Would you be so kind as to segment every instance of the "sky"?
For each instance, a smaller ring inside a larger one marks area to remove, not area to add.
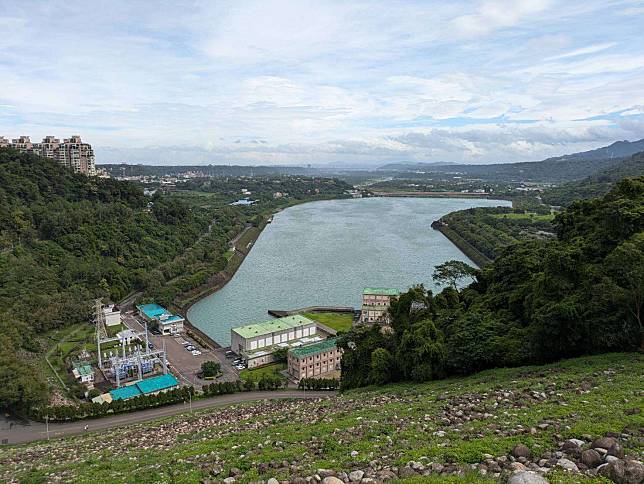
[[[0,135],[13,138],[26,133],[36,141],[49,134],[62,138],[78,133],[95,147],[97,163],[122,162],[161,164],[217,163],[232,164],[380,164],[391,161],[489,163],[535,160],[595,148],[623,139],[636,140],[644,137],[644,1],[622,0],[340,1],[146,1],[0,0]]]

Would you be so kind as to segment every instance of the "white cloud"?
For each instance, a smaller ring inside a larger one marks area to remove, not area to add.
[[[152,9],[145,3],[116,1],[106,4],[56,0],[48,3],[11,0],[0,14],[0,134],[11,136],[79,133],[99,148],[98,153],[148,161],[172,158],[182,161],[218,159],[245,162],[321,162],[355,157],[361,160],[421,159],[486,160],[536,159],[540,156],[597,146],[613,138],[644,137],[641,120],[644,79],[644,36],[638,18],[619,14],[634,4],[623,0],[590,0],[586,2],[489,0],[475,3],[408,0],[400,2],[283,1],[195,2],[188,8],[165,2]],[[411,141],[432,132],[433,147]],[[175,147],[163,156],[164,146]]]

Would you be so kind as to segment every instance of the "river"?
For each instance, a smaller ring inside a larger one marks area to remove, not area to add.
[[[233,278],[225,287],[193,305],[188,312],[189,320],[223,346],[230,345],[230,328],[269,319],[267,309],[285,310],[318,305],[359,307],[363,287],[392,287],[404,290],[413,284],[424,283],[427,288],[434,288],[431,278],[434,267],[452,258],[473,263],[441,233],[432,229],[429,224],[450,212],[478,206],[509,206],[511,202],[482,199],[395,198],[367,198],[313,202],[291,207],[275,215],[273,223],[267,226]]]

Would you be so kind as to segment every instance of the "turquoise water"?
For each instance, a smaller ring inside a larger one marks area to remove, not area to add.
[[[233,278],[224,288],[196,303],[188,312],[189,320],[223,346],[230,345],[230,328],[269,319],[267,309],[292,309],[314,305],[360,306],[362,288],[384,286],[404,290],[417,283],[424,283],[427,288],[434,288],[431,278],[434,266],[451,259],[472,262],[446,238],[430,226],[433,221],[450,212],[477,206],[509,206],[511,202],[479,199],[382,198],[367,198],[313,202],[296,206],[275,215],[273,223],[267,226]]]

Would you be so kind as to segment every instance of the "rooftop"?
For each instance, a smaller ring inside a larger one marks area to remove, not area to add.
[[[281,331],[289,329],[293,329],[310,324],[316,324],[312,320],[301,315],[292,315],[263,322],[234,328],[231,330],[244,338],[249,338]]]
[[[399,290],[392,288],[376,288],[368,287],[363,290],[363,295],[377,295],[398,296],[399,294]]]
[[[295,348],[290,350],[290,353],[295,357],[300,358],[309,356],[331,350],[336,347],[336,338],[330,338],[325,340],[312,344]]]
[[[166,309],[159,305],[155,303],[145,304],[136,307],[145,314],[149,318],[153,318],[158,317],[169,312]]]
[[[113,400],[127,399],[168,389],[179,385],[178,381],[172,374],[165,374],[142,380],[130,385],[111,390],[109,393]]]
[[[141,392],[145,394],[152,393],[173,387],[179,385],[178,380],[171,374],[165,374],[143,380],[137,383],[137,385]]]
[[[177,315],[169,315],[166,317],[162,317],[158,318],[160,324],[167,324],[179,321],[184,321],[184,317]]]
[[[135,397],[141,395],[141,391],[139,389],[136,384],[134,384],[114,389],[109,392],[112,397],[112,400],[119,400],[123,399],[123,400]]]
[[[86,376],[93,375],[93,371],[90,365],[88,364],[84,364],[86,365],[79,366],[76,368],[78,372],[81,376]]]

